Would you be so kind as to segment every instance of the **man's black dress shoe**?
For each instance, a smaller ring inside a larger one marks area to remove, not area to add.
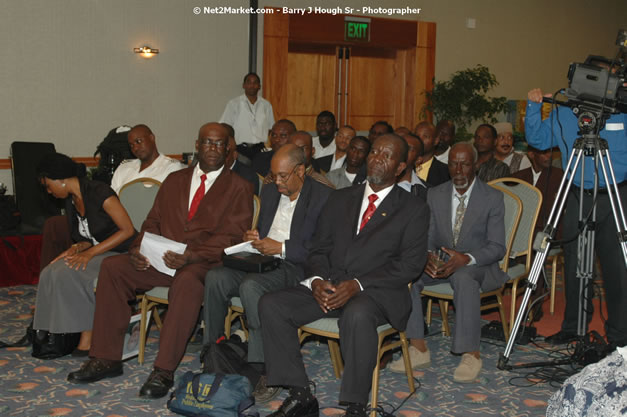
[[[173,372],[155,368],[141,388],[139,395],[141,397],[146,397],[156,399],[167,395],[170,389],[173,385]]]
[[[98,381],[102,379],[118,376],[123,374],[123,366],[121,361],[115,361],[93,358],[83,363],[78,371],[72,372],[68,375],[67,380],[72,383],[89,383]]]
[[[347,409],[346,414],[345,412],[344,417],[367,417],[366,409],[364,405],[358,404],[350,404]]]
[[[578,338],[575,333],[567,332],[560,330],[559,332],[551,336],[545,337],[545,342],[554,345],[559,345],[568,343]]]
[[[267,417],[319,417],[319,408],[317,399],[315,397],[311,400],[306,402],[301,402],[290,396],[288,396],[281,405],[278,410],[268,415]]]
[[[89,354],[89,349],[85,350],[80,349],[76,348],[71,354],[72,357],[87,357]]]

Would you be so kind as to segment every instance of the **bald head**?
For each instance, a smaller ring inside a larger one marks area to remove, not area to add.
[[[134,156],[140,160],[142,169],[150,165],[159,155],[157,150],[155,137],[150,128],[144,124],[139,124],[135,126],[128,132],[127,137],[129,147]]]
[[[309,168],[313,156],[315,151],[312,144],[312,136],[308,132],[304,131],[298,131],[289,136],[288,143],[295,145],[303,150],[305,158],[305,166]]]

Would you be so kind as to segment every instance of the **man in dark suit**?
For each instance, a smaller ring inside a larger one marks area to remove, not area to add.
[[[474,382],[482,367],[479,350],[480,340],[480,292],[493,290],[501,286],[507,280],[507,276],[498,265],[505,253],[504,207],[503,194],[476,178],[474,168],[477,156],[471,144],[459,142],[450,149],[448,164],[452,180],[437,187],[430,188],[427,199],[431,215],[429,230],[429,248],[431,252],[425,270],[419,281],[412,286],[412,311],[407,328],[407,336],[411,338],[410,357],[413,369],[425,368],[431,365],[430,355],[424,339],[423,314],[420,293],[424,287],[445,281],[450,283],[454,291],[455,317],[452,352],[463,356],[454,374],[454,382]],[[432,254],[439,249],[446,253],[449,261],[438,263]],[[401,372],[402,359],[389,365],[392,371]]]
[[[239,161],[236,141],[233,135],[234,133],[233,128],[229,125],[225,123],[220,123],[226,128],[229,133],[229,150],[226,156],[225,166],[230,168],[230,170],[234,172],[249,182],[253,185],[253,191],[255,195],[259,194],[260,179],[256,172],[249,166]]]
[[[406,163],[407,166],[402,175],[397,178],[397,182],[398,186],[415,195],[421,197],[425,202],[427,198],[427,186],[416,174],[413,168],[421,163],[424,152],[424,146],[420,138],[409,132],[400,136],[407,142],[409,151]]]
[[[346,158],[346,164],[339,168],[332,170],[326,174],[326,178],[338,189],[345,188],[363,183],[366,179],[367,174],[366,169],[366,160],[371,147],[371,144],[365,136],[355,136],[350,142]]]
[[[395,186],[396,177],[404,170],[407,156],[407,144],[395,134],[385,134],[375,140],[368,158],[368,183],[333,192],[322,211],[305,268],[306,279],[299,286],[264,295],[259,305],[269,385],[289,386],[290,394],[272,417],[318,416],[318,402],[308,388],[308,380],[302,360],[297,332],[299,326],[323,317],[339,318],[340,340],[345,365],[339,401],[348,404],[348,415],[364,416],[372,375],[377,359],[377,326],[388,322],[397,329],[404,329],[411,309],[411,302],[407,286],[421,272],[426,260],[426,251],[429,210],[423,201]]]
[[[321,171],[327,173],[334,169],[338,169],[345,165],[347,152],[351,139],[357,135],[355,131],[350,125],[346,125],[338,129],[338,130],[334,140],[336,148],[334,153],[326,156],[316,158],[317,164]]]
[[[195,166],[171,173],[161,185],[152,208],[142,226],[142,231],[132,245],[129,253],[110,257],[101,266],[96,293],[96,304],[90,360],[84,363],[79,370],[68,374],[68,380],[73,383],[87,383],[123,374],[121,358],[124,336],[131,314],[130,302],[135,300],[136,295],[158,286],[169,286],[169,308],[160,336],[160,347],[153,371],[140,390],[140,397],[157,398],[165,396],[173,384],[173,374],[184,353],[186,344],[195,326],[203,298],[204,278],[208,270],[220,264],[223,249],[239,242],[252,221],[253,208],[252,185],[223,166],[228,148],[228,131],[218,123],[207,123],[200,128],[196,145],[199,163]],[[188,245],[182,255],[168,250],[162,257],[166,267],[176,270],[173,277],[154,268],[140,252],[140,244],[146,231]]]
[[[257,229],[247,231],[244,235],[244,241],[252,241],[252,246],[264,255],[281,257],[283,261],[278,269],[264,273],[248,273],[225,267],[214,268],[208,272],[205,281],[205,299],[204,318],[206,327],[204,343],[214,342],[223,335],[225,319],[230,298],[240,296],[247,318],[249,333],[248,362],[252,363],[263,373],[264,358],[260,324],[258,312],[258,303],[261,296],[269,292],[295,286],[303,279],[303,265],[309,253],[305,243],[310,241],[316,226],[320,212],[332,190],[328,187],[314,180],[305,174],[305,157],[302,149],[292,144],[286,144],[273,156],[271,169],[275,182],[263,186],[261,196],[261,207]],[[259,392],[255,397],[258,401],[269,400],[269,397],[262,398]]]
[[[258,153],[252,160],[252,168],[260,175],[264,177],[266,176],[269,170],[272,157],[277,150],[288,142],[289,136],[297,130],[295,125],[292,121],[285,119],[281,119],[274,124],[270,132],[270,137],[271,149],[270,151]]]
[[[435,134],[435,128],[433,124],[424,120],[418,124],[415,129],[414,134],[419,137],[423,144],[423,154],[419,164],[416,168],[416,172],[419,178],[431,187],[444,183],[450,179],[449,171],[447,165],[435,158],[435,150],[439,142],[438,138]]]

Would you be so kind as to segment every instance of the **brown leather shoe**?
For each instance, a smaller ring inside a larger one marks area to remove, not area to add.
[[[109,378],[121,375],[123,374],[123,367],[122,362],[96,358],[92,358],[82,364],[80,369],[78,371],[72,372],[68,375],[67,379],[69,382],[78,384],[95,382],[105,378]]]

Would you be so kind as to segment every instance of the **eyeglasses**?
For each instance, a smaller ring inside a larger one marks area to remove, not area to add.
[[[287,183],[298,166],[303,164],[298,163],[300,164],[296,164],[290,173],[286,175],[286,174],[281,173],[277,175],[276,175],[272,173],[271,174],[273,181],[277,180],[282,183],[285,184]]]
[[[226,141],[222,140],[218,141],[213,141],[208,138],[204,138],[206,139],[198,139],[198,144],[202,146],[211,147],[215,148],[215,149],[219,150],[223,149],[226,145]]]

